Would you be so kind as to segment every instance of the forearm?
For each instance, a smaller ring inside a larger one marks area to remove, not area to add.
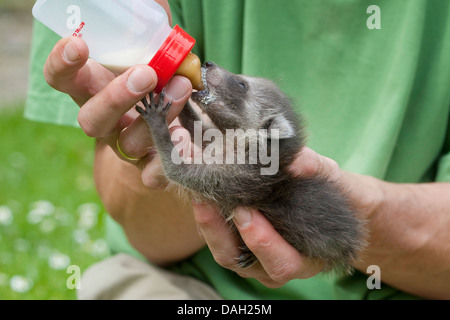
[[[370,229],[369,244],[366,251],[362,253],[361,261],[357,264],[357,268],[365,273],[368,265],[379,265],[381,272],[381,281],[407,292],[426,298],[450,298],[450,183],[408,184],[397,184],[384,182],[376,179],[352,174],[348,174],[348,179],[353,181],[352,185],[364,186],[357,192],[364,192],[365,187],[369,193],[374,190],[378,193],[376,197],[378,201],[367,206],[370,210],[362,211]]]
[[[107,211],[115,220],[121,224],[131,244],[146,257],[155,264],[166,265],[188,257],[197,251],[204,245],[204,241],[199,237],[189,201],[183,200],[176,195],[176,191],[170,191],[149,189],[142,184],[141,171],[134,166],[119,159],[108,145],[98,142],[96,147],[95,168],[95,178],[98,191]]]

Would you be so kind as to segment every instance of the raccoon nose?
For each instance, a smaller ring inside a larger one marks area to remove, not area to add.
[[[213,62],[209,61],[208,61],[204,63],[204,67],[207,68],[211,68],[215,66],[215,64]]]

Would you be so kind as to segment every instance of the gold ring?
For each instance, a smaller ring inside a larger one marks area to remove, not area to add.
[[[124,153],[120,147],[119,143],[119,139],[117,139],[116,144],[117,149],[121,156],[127,160],[137,162],[135,161],[139,161],[140,159],[132,157],[129,156]]]

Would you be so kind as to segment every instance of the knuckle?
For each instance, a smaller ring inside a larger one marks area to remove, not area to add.
[[[148,154],[152,154],[153,148],[153,144],[147,139],[143,139],[139,136],[131,134],[120,134],[119,139],[120,146],[122,151],[127,155],[133,157],[141,158]],[[125,130],[124,132],[129,130]]]
[[[246,278],[247,279],[252,277],[246,272],[247,271],[241,269],[237,269],[235,272],[242,278]]]
[[[258,281],[266,287],[270,289],[276,289],[281,287],[285,284],[283,283],[279,283],[270,278],[267,274],[260,274],[262,273],[254,274],[247,272],[249,271],[243,270],[237,270],[235,271],[240,277],[245,278],[252,278]]]
[[[52,87],[58,90],[63,86],[61,81],[64,77],[67,72],[67,67],[57,53],[59,51],[55,48],[50,54],[45,63],[43,71],[44,77],[48,84]]]
[[[316,176],[320,170],[320,165],[321,167],[319,156],[316,152],[309,148],[303,148],[294,161],[294,166],[292,169],[294,170],[295,174],[304,178],[310,178]]]
[[[57,74],[55,70],[52,66],[52,64],[50,60],[47,60],[44,66],[43,74],[46,81],[51,87],[55,89],[59,89],[60,85],[59,81],[57,79]]]
[[[324,160],[322,161],[326,162],[327,169],[326,170],[329,177],[334,179],[338,179],[341,177],[342,173],[342,172],[338,163],[334,160],[330,158],[324,157]]]
[[[143,184],[146,188],[154,190],[159,190],[164,189],[167,185],[163,179],[155,178],[143,178],[142,181]]]
[[[150,189],[157,190],[166,188],[168,184],[168,182],[164,174],[163,170],[161,166],[153,166],[152,168],[148,169],[148,168],[143,170],[141,176],[142,182],[144,186]],[[155,160],[151,160],[149,161],[153,161]]]
[[[270,277],[275,283],[280,284],[284,284],[291,280],[295,277],[297,271],[295,266],[293,264],[289,263],[279,263],[281,264],[277,264],[267,271]]]
[[[306,178],[316,176],[319,170],[319,165],[318,163],[314,161],[310,161],[310,162],[305,163],[302,169],[302,176]]]
[[[220,253],[213,253],[214,260],[221,266],[227,269],[231,269],[232,270],[236,269],[236,262],[234,258],[228,255]]]
[[[286,283],[280,283],[273,280],[261,280],[260,282],[265,286],[270,289],[276,289],[281,287]]]
[[[149,154],[138,162],[138,166],[141,167],[141,180],[145,187],[152,189],[159,189],[167,187],[167,181],[165,177],[161,162],[158,157],[153,154]]]
[[[262,250],[267,250],[271,245],[270,239],[269,235],[268,235],[264,233],[256,233],[246,239],[245,241],[247,246],[252,252],[259,252]]]
[[[300,152],[299,156],[295,161],[295,173],[304,178],[312,178],[317,176],[339,178],[341,170],[338,163],[334,160],[330,158],[321,155],[310,149],[306,147]]]
[[[313,177],[317,175],[318,175],[321,170],[322,165],[320,157],[317,153],[307,161],[302,169],[302,175],[306,177]]]
[[[88,114],[82,109],[81,109],[78,115],[78,122],[80,126],[87,136],[91,137],[92,138],[97,138],[101,136],[100,132],[96,125],[91,121]]]
[[[213,209],[209,206],[206,204],[201,204],[203,205],[198,205],[194,210],[194,214],[197,225],[201,228],[207,228],[214,224],[216,220],[212,211]]]
[[[131,139],[129,140],[120,140],[120,147],[123,152],[127,155],[131,157],[135,157],[139,156],[143,154],[143,146],[136,141]]]
[[[327,163],[329,167],[332,171],[336,171],[340,169],[339,164],[333,159],[326,157],[325,158]]]

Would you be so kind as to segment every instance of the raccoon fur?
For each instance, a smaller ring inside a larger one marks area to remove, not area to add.
[[[273,152],[273,141],[277,142],[278,170],[273,174],[262,174],[262,169],[268,165],[260,160],[244,163],[181,163],[173,160],[174,148],[166,120],[166,115],[171,103],[164,105],[163,92],[158,104],[150,93],[150,103],[143,99],[145,110],[138,106],[136,108],[148,123],[166,175],[169,180],[192,193],[194,197],[216,204],[222,215],[230,224],[234,232],[238,234],[232,222],[232,213],[238,206],[257,209],[262,212],[280,234],[303,255],[326,263],[323,271],[351,272],[351,265],[364,243],[364,234],[362,221],[358,220],[343,190],[325,177],[304,178],[294,175],[289,169],[296,156],[306,143],[302,121],[294,111],[289,100],[274,83],[266,79],[233,74],[211,62],[206,62],[202,68],[203,81],[205,89],[192,94],[190,101],[184,108],[179,117],[182,124],[194,137],[195,121],[202,121],[202,132],[212,128],[226,134],[229,129],[255,130],[258,147]],[[241,255],[235,258],[239,267],[249,267],[258,260],[242,241]],[[248,155],[252,137],[246,137],[244,152]],[[211,141],[202,141],[201,151],[211,145]],[[214,155],[225,158],[231,152],[227,150],[221,155]]]

